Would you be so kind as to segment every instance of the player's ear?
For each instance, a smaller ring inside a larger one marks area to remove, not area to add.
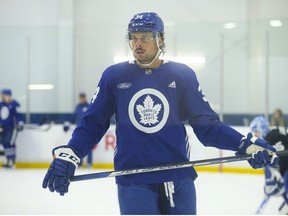
[[[158,40],[159,47],[163,46],[164,42],[163,41],[163,37],[159,37]]]

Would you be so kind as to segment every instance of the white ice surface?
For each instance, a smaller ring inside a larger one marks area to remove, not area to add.
[[[58,214],[80,215],[89,214],[97,215],[102,214],[111,215],[117,215],[119,212],[117,197],[117,190],[114,178],[108,178],[71,183],[68,194],[63,197],[42,188],[42,180],[47,170],[20,169],[12,170],[0,169],[0,214],[43,214],[47,215]],[[235,214],[250,215],[254,214],[263,198],[263,187],[264,179],[262,175],[256,175],[209,173],[200,172],[199,176],[195,182],[197,193],[197,202],[198,214]],[[263,212],[265,214],[277,214],[277,210],[282,201],[281,198],[271,198]],[[77,174],[83,174],[89,172],[95,172],[98,170],[77,170]]]

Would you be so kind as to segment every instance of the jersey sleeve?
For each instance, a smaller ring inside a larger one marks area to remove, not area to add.
[[[224,123],[220,121],[218,115],[213,111],[208,102],[200,86],[194,71],[189,68],[184,77],[183,84],[184,82],[181,95],[183,95],[181,100],[182,102],[182,108],[184,115],[184,119],[189,121],[190,126],[192,127],[195,134],[201,143],[206,146],[212,146],[217,148],[222,149],[237,151],[240,144],[240,141],[243,135]]]
[[[82,118],[78,127],[74,131],[71,139],[67,145],[71,147],[81,154],[82,158],[83,157],[88,154],[88,153],[101,139],[104,135],[108,129],[110,125],[110,120],[112,116],[115,112],[114,100],[112,99],[114,98],[110,80],[107,71],[105,71],[102,76],[97,88],[91,100],[91,102],[87,110],[84,114]]]

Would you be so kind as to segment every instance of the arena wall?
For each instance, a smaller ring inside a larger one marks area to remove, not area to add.
[[[38,128],[24,130],[18,134],[16,142],[17,148],[17,159],[16,168],[47,168],[52,160],[52,155],[51,153],[53,148],[60,145],[65,145],[69,140],[75,127],[73,124],[71,128],[68,132],[64,132],[62,124],[55,124],[48,130],[43,130],[48,127],[48,125],[44,125]],[[113,159],[114,149],[116,145],[115,125],[111,125],[107,132],[100,142],[95,147],[93,150],[93,168],[113,169]],[[198,160],[229,156],[233,156],[234,152],[231,151],[221,150],[215,148],[203,146],[198,140],[193,132],[193,130],[190,126],[186,126],[187,133],[189,137],[191,151],[190,160]],[[264,171],[260,170],[253,170],[246,161],[242,162],[236,162],[219,165],[198,167],[197,170],[221,172],[238,172],[261,173]],[[233,127],[242,134],[247,134],[249,127],[240,127]],[[0,161],[4,162],[5,158],[1,156]],[[84,166],[86,163],[84,158],[84,160]]]

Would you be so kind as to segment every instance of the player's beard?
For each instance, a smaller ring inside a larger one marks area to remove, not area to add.
[[[156,51],[153,53],[147,53],[147,50],[141,48],[137,48],[133,53],[134,58],[138,61],[137,62],[141,63],[142,64],[148,64],[152,62],[155,58],[156,54],[157,56],[157,51]],[[142,55],[137,54],[137,52],[141,52],[142,51],[145,53]]]

